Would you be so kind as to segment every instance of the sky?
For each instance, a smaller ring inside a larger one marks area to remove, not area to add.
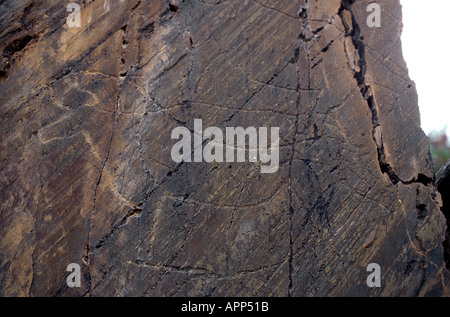
[[[409,76],[416,84],[418,95],[422,129],[428,134],[433,131],[439,131],[446,128],[447,134],[450,134],[450,93],[450,83],[448,79],[450,75],[450,52],[449,47],[450,33],[450,0],[401,0],[403,16],[403,29],[402,38],[403,54],[408,66]]]

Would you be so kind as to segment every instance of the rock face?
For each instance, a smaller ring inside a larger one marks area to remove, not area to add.
[[[445,296],[449,275],[444,263],[443,245],[447,221],[439,209],[442,201],[434,186],[428,140],[421,130],[415,85],[410,79],[401,52],[401,7],[398,0],[381,0],[381,27],[370,27],[367,22],[369,0],[189,0],[79,1],[81,27],[68,27],[67,1],[4,0],[0,2],[0,48],[3,52],[0,74],[1,105],[0,110],[0,295],[8,296]],[[204,127],[279,127],[279,169],[273,173],[260,173],[260,162],[175,162],[171,156],[173,129],[182,126],[194,132],[194,119],[202,119]],[[72,263],[81,265],[81,287],[68,288],[66,266]],[[367,269],[371,262],[381,266],[381,287],[367,287]]]
[[[436,175],[435,184],[436,187],[441,194],[442,198],[442,205],[441,209],[446,218],[447,229],[445,237],[445,241],[443,242],[444,252],[444,257],[447,268],[450,268],[450,207],[450,160],[440,169]]]

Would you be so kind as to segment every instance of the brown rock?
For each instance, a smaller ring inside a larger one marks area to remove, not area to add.
[[[444,257],[447,269],[450,267],[450,225],[449,227],[450,219],[450,162],[448,162],[436,173],[435,185],[442,197],[442,205],[441,209],[446,219],[447,228],[445,237],[445,241],[443,242],[444,252]]]
[[[183,1],[85,1],[81,7],[81,28],[68,28],[66,2],[44,3],[6,0],[0,3],[0,47],[3,51],[0,78],[2,101],[0,112],[0,295],[10,296],[443,296],[449,281],[442,248],[447,222],[439,209],[441,200],[434,186],[428,140],[420,128],[415,85],[409,78],[400,47],[401,8],[398,0],[382,1],[382,27],[370,28],[366,23],[368,1],[307,0]],[[203,119],[203,127],[280,127],[279,168],[276,173],[262,174],[256,163],[176,163],[171,159],[172,129],[182,126],[194,131],[194,119]],[[82,266],[81,288],[68,288],[66,267],[71,262]],[[366,267],[372,262],[381,265],[381,288],[368,288]]]

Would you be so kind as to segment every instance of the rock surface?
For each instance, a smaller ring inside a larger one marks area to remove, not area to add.
[[[415,84],[410,80],[401,50],[401,7],[398,0],[381,1],[381,27],[371,28],[366,24],[368,0],[185,0],[81,1],[81,27],[68,28],[67,1],[4,0],[0,2],[1,95],[0,118],[0,295],[5,296],[444,296],[449,280],[442,250],[447,221],[440,210],[440,196],[436,191],[428,141],[421,129]],[[255,163],[175,163],[171,158],[171,130],[182,125],[193,131],[193,121],[200,117],[205,127],[280,127],[280,167],[276,173],[262,174]],[[68,263],[78,263],[82,269],[81,288],[69,288],[66,284]],[[368,288],[366,266],[372,262],[381,265],[381,287]]]
[[[444,257],[447,268],[450,268],[450,160],[440,169],[436,175],[435,184],[436,187],[441,194],[442,198],[442,205],[441,210],[446,218],[447,230],[446,229],[445,241],[443,242],[444,252]]]

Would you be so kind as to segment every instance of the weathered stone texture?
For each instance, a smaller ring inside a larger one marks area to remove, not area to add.
[[[82,28],[67,28],[66,1],[0,1],[0,47],[3,51],[0,81],[2,100],[0,111],[0,295],[9,296],[445,296],[448,279],[442,248],[446,227],[439,196],[434,187],[428,140],[421,130],[415,85],[409,78],[401,50],[401,8],[398,0],[381,0],[382,27],[370,29],[366,23],[368,1],[308,0],[185,0],[80,1]],[[180,125],[192,129],[195,118],[201,118],[205,127],[280,127],[280,169],[274,174],[262,174],[255,163],[176,163],[171,160],[172,130]],[[82,288],[66,287],[66,265],[78,262],[82,267]],[[366,284],[368,263],[378,263],[382,269],[382,288],[369,288]]]

